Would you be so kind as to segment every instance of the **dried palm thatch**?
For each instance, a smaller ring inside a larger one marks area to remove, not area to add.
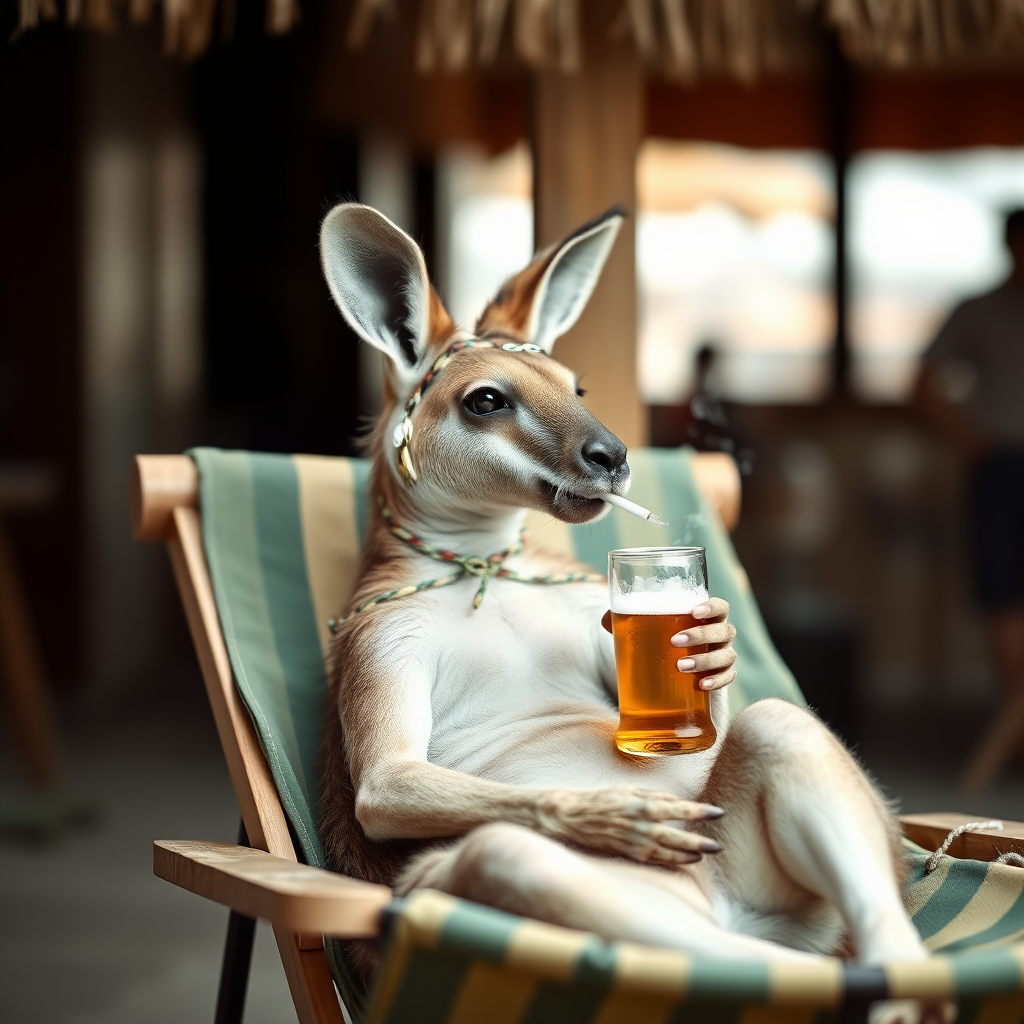
[[[753,79],[762,68],[778,63],[776,7],[794,7],[796,0],[623,0],[618,16],[605,26],[597,26],[613,37],[630,37],[644,63],[672,78],[692,80],[703,70],[725,70],[742,79]],[[420,0],[416,58],[420,70],[461,71],[474,62],[486,67],[497,59],[502,40],[508,35],[517,60],[534,70],[554,69],[570,74],[580,69],[583,57],[583,18],[589,15],[584,0]],[[356,48],[362,44],[377,13],[395,14],[395,0],[357,0],[348,43]]]
[[[162,6],[164,49],[167,54],[191,60],[205,52],[211,40],[217,15],[218,0],[65,0],[65,21],[70,26],[79,26],[104,32],[113,32],[118,26],[124,11],[130,24],[142,24],[152,20],[156,7]],[[287,33],[300,21],[299,0],[267,0],[265,28],[269,34],[278,35]],[[56,0],[19,0],[19,24],[16,35],[38,26],[40,20],[57,20],[60,15]],[[234,28],[235,4],[242,0],[220,0],[220,21],[223,35],[230,38]]]
[[[724,73],[749,82],[765,71],[787,66],[794,34],[808,35],[817,21],[837,32],[848,55],[856,61],[891,66],[937,63],[965,53],[1024,52],[1024,0],[622,0],[617,17],[596,30],[631,39],[646,66],[668,77],[686,81],[707,73]],[[417,18],[416,62],[419,70],[454,72],[495,63],[506,38],[515,57],[528,68],[574,73],[583,64],[583,18],[595,16],[584,0],[353,0],[346,42],[351,49],[361,49],[376,25],[404,17]],[[115,29],[122,8],[131,22],[147,22],[162,3],[166,52],[191,59],[205,51],[212,37],[218,0],[64,0],[67,23],[108,31]],[[287,32],[300,21],[299,0],[266,0],[266,30],[274,35]],[[20,32],[59,17],[57,0],[20,0]],[[224,35],[231,35],[236,0],[220,0],[220,20]]]
[[[823,0],[825,21],[839,32],[844,48],[851,58],[864,62],[896,67],[917,63],[933,64],[966,52],[1024,51],[1024,0]]]

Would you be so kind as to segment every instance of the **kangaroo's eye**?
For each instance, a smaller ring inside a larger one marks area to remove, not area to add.
[[[586,395],[587,391],[581,387],[577,385],[576,390],[576,395],[581,398]]]
[[[469,394],[464,401],[465,408],[471,413],[479,416],[488,415],[503,409],[510,408],[510,404],[502,393],[494,388],[482,387]]]

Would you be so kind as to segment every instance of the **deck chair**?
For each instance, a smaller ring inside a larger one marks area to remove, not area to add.
[[[221,1024],[241,1021],[254,920],[271,921],[300,1024],[340,1024],[341,1020],[385,1024],[694,1022],[854,1020],[877,998],[940,997],[957,1000],[961,1024],[992,1024],[1024,1020],[1024,940],[1024,869],[993,862],[999,852],[1024,852],[1024,827],[1008,823],[1000,834],[965,833],[929,866],[927,854],[969,816],[941,815],[903,818],[912,868],[904,896],[909,913],[935,956],[923,963],[867,968],[835,962],[812,968],[720,963],[665,950],[613,943],[427,891],[396,901],[388,889],[327,872],[315,831],[316,763],[325,702],[325,659],[331,619],[341,614],[355,583],[359,547],[367,527],[368,465],[366,461],[198,449],[187,456],[141,456],[135,461],[130,512],[137,539],[166,542],[241,813],[240,843],[158,841],[153,845],[155,874],[231,909],[216,1020]],[[654,449],[631,453],[635,497],[674,523],[674,541],[707,546],[712,590],[731,602],[743,672],[729,692],[734,710],[768,694],[803,702],[796,683],[771,644],[726,531],[739,515],[739,479],[729,457]],[[615,510],[602,522],[579,528],[541,519],[530,524],[535,542],[602,567],[608,549],[650,542],[647,526]],[[346,965],[347,941],[380,940],[384,958],[370,994],[361,989]]]

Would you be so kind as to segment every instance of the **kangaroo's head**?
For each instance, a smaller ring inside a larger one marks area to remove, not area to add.
[[[458,329],[430,284],[422,252],[412,239],[377,211],[359,204],[341,204],[330,211],[321,228],[321,259],[329,288],[344,317],[359,336],[388,356],[387,402],[378,436],[396,488],[425,514],[462,510],[469,516],[499,514],[513,508],[537,508],[574,524],[595,519],[608,508],[596,495],[609,491],[624,493],[630,483],[625,446],[584,407],[574,372],[549,357],[555,341],[577,321],[595,285],[623,218],[618,211],[609,212],[538,255],[524,270],[505,283],[477,321],[475,335]]]

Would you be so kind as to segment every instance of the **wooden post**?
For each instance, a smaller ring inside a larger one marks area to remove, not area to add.
[[[8,720],[14,742],[21,750],[27,772],[33,783],[45,787],[53,787],[63,780],[63,763],[51,695],[18,575],[5,524],[0,517],[0,662],[4,666],[0,684],[6,698]]]
[[[647,424],[637,385],[637,306],[635,262],[636,162],[642,119],[642,81],[640,63],[631,38],[609,39],[609,28],[622,5],[598,0],[587,4],[581,70],[568,76],[554,69],[537,74],[534,79],[532,121],[534,176],[535,241],[538,249],[551,244],[613,205],[622,205],[630,215],[616,243],[595,294],[577,325],[557,344],[555,355],[579,374],[588,393],[585,405],[630,448],[647,444]]]

